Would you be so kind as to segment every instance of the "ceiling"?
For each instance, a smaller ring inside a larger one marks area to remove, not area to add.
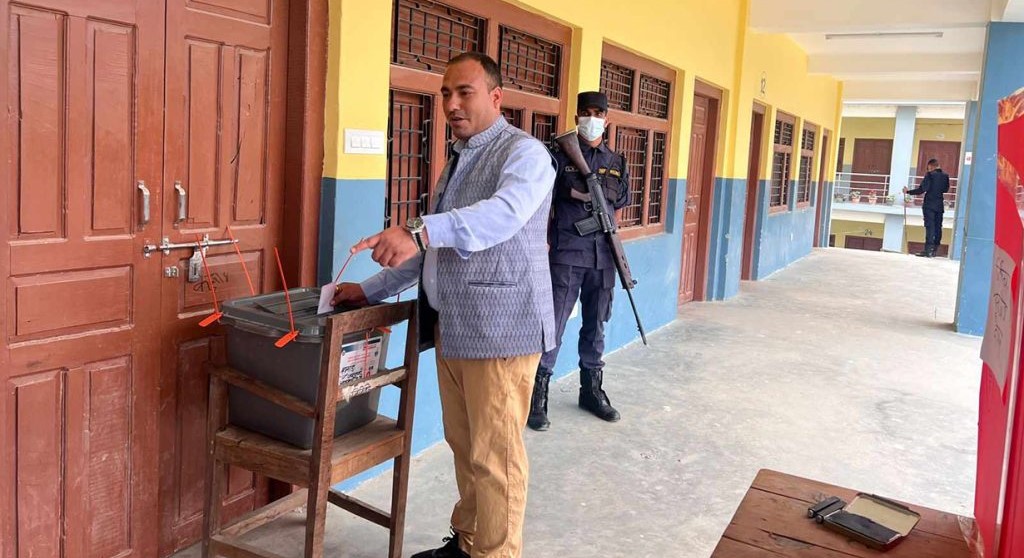
[[[813,73],[832,75],[844,82],[844,103],[921,104],[939,102],[960,102],[976,98],[982,66],[987,24],[991,21],[1024,21],[1024,0],[751,0],[750,24],[755,31],[788,34],[808,53],[809,70]]]

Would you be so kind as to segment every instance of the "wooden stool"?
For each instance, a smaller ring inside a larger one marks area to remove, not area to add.
[[[202,549],[202,557],[275,558],[280,556],[237,541],[238,537],[303,505],[307,506],[304,557],[322,558],[327,502],[388,529],[390,533],[389,557],[399,558],[402,550],[418,360],[418,343],[416,302],[411,302],[374,306],[328,317],[323,347],[316,404],[312,405],[228,367],[210,366],[210,381],[205,506]],[[315,419],[314,440],[312,449],[303,449],[227,423],[227,384],[240,388],[300,415]],[[347,333],[390,327],[408,319],[404,365],[395,369],[382,369],[371,378],[355,380],[339,385],[342,341]],[[228,464],[297,486],[303,489],[252,512],[224,527],[220,525],[220,500]],[[402,391],[397,422],[380,415],[369,425],[334,438],[336,404],[393,383]],[[331,486],[390,459],[394,459],[392,502],[389,513],[335,490]]]

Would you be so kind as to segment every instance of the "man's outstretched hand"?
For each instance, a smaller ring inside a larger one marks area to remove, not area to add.
[[[353,254],[372,248],[372,259],[383,267],[396,267],[418,254],[419,250],[410,232],[403,227],[394,227],[362,240],[350,249]]]

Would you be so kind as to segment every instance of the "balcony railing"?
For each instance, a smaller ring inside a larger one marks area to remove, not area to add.
[[[958,178],[951,177],[949,191],[943,195],[944,200],[944,204],[947,209],[953,209],[955,206],[958,183]],[[914,189],[919,186],[923,178],[922,176],[910,175],[908,181],[908,188]],[[921,206],[923,201],[923,196],[911,196],[913,198],[913,205]]]
[[[893,187],[890,175],[839,172],[835,175],[834,201],[838,203],[921,206],[923,201],[921,196],[904,195],[901,190]],[[950,191],[944,195],[944,201],[947,208],[954,208],[958,182],[957,178],[950,178]],[[919,186],[923,177],[910,175],[907,180],[908,188],[913,189]]]

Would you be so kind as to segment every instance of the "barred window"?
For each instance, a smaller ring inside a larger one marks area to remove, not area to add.
[[[396,0],[394,18],[392,63],[440,74],[445,72],[448,60],[461,52],[478,51],[483,43],[485,19],[441,3],[427,0]]]
[[[600,90],[606,94],[610,108],[628,112],[632,111],[632,103],[634,84],[634,70],[625,66],[606,60],[602,60],[601,69]]]
[[[554,42],[505,26],[500,26],[500,52],[499,63],[505,88],[519,90],[551,97],[558,97],[561,62],[561,46]]]
[[[660,232],[664,226],[666,206],[665,197],[667,190],[667,156],[669,149],[672,86],[675,75],[673,70],[619,48],[605,44],[601,68],[600,90],[608,97],[611,124],[606,134],[612,148],[625,157],[629,176],[629,201],[621,212],[619,224],[627,238]]]
[[[668,117],[669,110],[670,84],[668,81],[658,79],[654,77],[642,74],[640,82],[639,113],[648,116],[664,119]]]
[[[813,160],[817,136],[817,127],[810,124],[805,123],[801,136],[801,142],[800,163],[796,197],[796,204],[805,206],[810,204],[812,195]]]
[[[429,190],[430,164],[432,100],[430,96],[391,89],[391,114],[389,119],[387,184],[385,210],[385,226],[404,226],[408,219],[420,215],[425,198]]]
[[[629,176],[629,202],[622,210],[620,226],[624,228],[639,226],[643,224],[643,215],[646,166],[648,153],[647,140],[650,131],[641,129],[624,127],[620,126],[617,130],[616,139],[616,149],[624,155]]]
[[[788,210],[792,165],[795,123],[795,117],[779,112],[776,120],[775,127],[771,176],[771,185],[769,197],[769,210],[774,211]]]
[[[453,2],[457,7],[435,0],[393,0],[392,53],[390,71],[391,101],[385,217],[385,226],[401,225],[428,206],[429,196],[452,152],[453,138],[443,113],[440,92],[442,79],[448,60],[464,51],[484,52],[497,61],[505,83],[502,115],[510,123],[548,143],[564,126],[568,102],[564,92],[567,86],[567,61],[572,40],[572,29],[558,23],[505,2]]]

